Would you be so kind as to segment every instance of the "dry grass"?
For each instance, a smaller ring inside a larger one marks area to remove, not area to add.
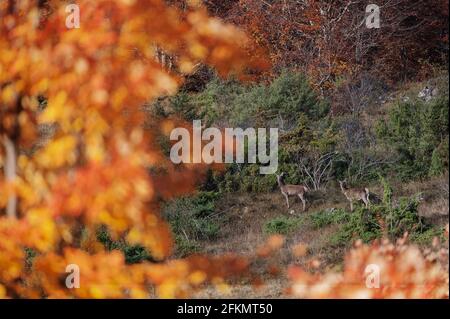
[[[279,192],[255,194],[229,194],[220,199],[216,206],[226,218],[220,230],[218,240],[202,242],[201,251],[213,255],[228,252],[233,252],[244,255],[254,255],[255,249],[267,240],[268,235],[264,233],[264,226],[266,222],[277,217],[290,215],[283,196]],[[328,246],[328,240],[340,225],[332,225],[318,229],[313,229],[306,221],[294,231],[286,236],[284,245],[273,258],[265,263],[253,265],[257,272],[263,274],[268,264],[274,264],[281,269],[286,269],[288,265],[297,265],[311,272],[334,270],[340,270],[345,252],[344,248],[332,249]],[[442,177],[423,182],[413,182],[405,184],[392,184],[395,198],[402,196],[410,196],[420,193],[424,194],[424,200],[420,206],[420,214],[437,224],[448,223],[448,182],[447,177]],[[264,278],[265,286],[256,291],[250,282],[234,282],[227,293],[220,292],[212,287],[207,287],[195,296],[199,298],[205,297],[212,298],[285,298],[284,291],[287,282],[286,274],[282,272],[276,277]],[[319,191],[308,194],[308,203],[306,212],[302,212],[300,200],[293,197],[289,200],[297,218],[307,221],[307,216],[313,213],[327,209],[344,207],[348,209],[348,203],[336,185],[331,184],[327,191]],[[292,248],[301,242],[307,245],[308,249],[306,256],[296,258],[292,253]],[[382,196],[383,189],[379,184],[368,186],[374,195]],[[321,263],[319,267],[312,267],[310,264],[313,259],[318,259]]]
[[[228,219],[222,225],[218,239],[202,243],[202,251],[213,255],[228,252],[233,252],[245,255],[253,255],[257,247],[264,244],[268,236],[263,230],[265,223],[274,218],[282,216],[291,216],[286,206],[284,198],[279,192],[260,194],[239,194],[227,195],[216,204]],[[275,265],[281,269],[286,269],[288,265],[298,265],[310,271],[321,271],[339,267],[344,253],[343,249],[330,251],[327,247],[328,237],[336,230],[337,224],[321,229],[314,229],[306,224],[286,236],[285,244],[277,253],[264,263],[254,265],[253,270],[257,273],[264,273],[268,264]],[[204,297],[213,298],[285,298],[284,289],[287,283],[286,274],[283,272],[274,278],[263,278],[265,285],[257,290],[249,283],[231,283],[229,294],[222,293],[211,287],[207,287],[194,297],[200,298]],[[301,202],[293,197],[290,199],[291,207],[295,212],[295,216],[306,220],[306,215],[331,207],[342,207],[346,205],[345,199],[338,189],[333,188],[327,194],[320,192],[309,194],[309,203],[306,211],[302,212]],[[308,247],[308,252],[305,256],[297,258],[292,253],[293,247],[300,243],[305,243]],[[319,259],[323,263],[318,267],[312,267],[310,263],[314,259]]]
[[[394,185],[394,191],[399,196],[413,196],[421,193],[422,199],[421,203],[419,206],[419,214],[432,223],[443,226],[448,223],[449,209],[449,186],[448,175],[447,175],[424,181],[418,181],[402,184]]]
[[[194,295],[193,298],[211,298],[216,299],[229,298],[244,299],[242,298],[259,299],[272,299],[289,298],[285,293],[286,287],[288,286],[288,282],[287,278],[277,278],[275,279],[270,279],[266,280],[263,286],[256,288],[249,284],[238,284],[230,285],[229,289],[225,291],[221,291],[211,286],[206,287]]]

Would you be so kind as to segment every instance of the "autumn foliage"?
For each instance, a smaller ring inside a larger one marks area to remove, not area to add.
[[[373,242],[370,246],[359,241],[355,243],[355,247],[348,252],[344,261],[344,268],[342,273],[331,271],[325,274],[312,274],[294,266],[288,270],[293,283],[289,289],[289,293],[300,298],[350,298],[355,299],[392,298],[396,299],[401,298],[423,299],[428,298],[448,298],[449,294],[448,259],[448,247],[440,247],[439,243],[435,243],[435,248],[426,252],[421,251],[417,246],[407,244],[407,235],[393,244],[387,240]],[[378,271],[376,275],[369,265],[376,265]]]
[[[152,131],[142,129],[144,117],[139,107],[150,99],[175,92],[180,81],[175,72],[168,73],[154,58],[156,46],[178,56],[178,70],[188,73],[198,61],[212,65],[222,74],[241,73],[253,63],[244,53],[240,45],[246,42],[246,36],[236,28],[209,17],[203,9],[194,9],[182,17],[178,11],[168,7],[160,0],[114,1],[102,0],[98,1],[78,1],[81,15],[81,28],[67,29],[66,22],[65,1],[2,1],[0,5],[0,133],[5,146],[0,157],[5,173],[0,180],[0,207],[8,214],[0,216],[0,295],[14,297],[144,297],[150,283],[158,287],[159,296],[172,297],[184,293],[190,283],[197,284],[206,280],[210,274],[206,271],[196,272],[196,265],[186,260],[155,265],[126,266],[120,253],[106,253],[98,243],[88,243],[98,225],[106,225],[114,238],[124,237],[131,243],[140,243],[149,250],[156,261],[162,261],[170,255],[172,246],[170,230],[157,214],[155,190],[156,180],[174,193],[179,189],[190,190],[195,181],[189,169],[179,172],[184,177],[171,186],[175,172],[152,142]],[[23,153],[36,142],[38,128],[44,124],[57,126],[53,137],[30,158]],[[79,265],[82,275],[82,288],[69,290],[64,285],[65,266],[72,263]],[[25,269],[25,248],[36,250],[32,273]],[[151,177],[146,170],[156,165],[168,173]],[[48,105],[41,111],[39,97],[45,97]]]
[[[260,45],[268,50],[272,61],[281,60],[300,46],[315,47],[317,51],[291,59],[300,61],[307,57],[313,62],[307,67],[320,85],[329,82],[343,71],[357,66],[343,60],[347,47],[332,47],[331,43],[317,40],[317,33],[324,32],[320,3],[313,1],[302,11],[301,19],[289,22],[300,24],[301,34],[292,41],[293,26],[288,23],[277,24],[283,33],[274,33],[275,24],[265,31],[262,23],[271,13],[264,14],[264,20],[257,16],[264,9],[253,1],[239,1],[235,9],[225,8],[220,10],[246,10],[240,22],[255,41],[251,44],[246,34],[235,26],[212,17],[195,1],[187,1],[180,10],[169,6],[162,0],[79,0],[81,28],[66,28],[66,1],[9,0],[0,2],[0,164],[3,170],[0,174],[0,298],[106,298],[187,297],[197,287],[209,282],[222,289],[233,275],[251,274],[251,258],[266,258],[283,245],[282,237],[271,237],[265,246],[255,250],[255,256],[226,255],[213,257],[195,256],[184,259],[170,259],[174,242],[169,227],[159,214],[159,199],[193,191],[200,169],[193,166],[174,167],[155,142],[156,136],[166,133],[175,124],[169,120],[149,129],[143,129],[145,117],[141,106],[155,98],[175,93],[184,80],[182,75],[191,74],[199,63],[210,65],[222,75],[232,74],[245,78],[252,70],[267,67]],[[448,279],[413,247],[374,244],[373,248],[363,245],[350,252],[343,274],[310,275],[295,267],[290,272],[293,282],[290,292],[298,297],[448,297]],[[366,263],[374,260],[390,271],[387,279],[404,283],[403,268],[415,280],[428,283],[427,289],[421,290],[413,283],[410,288],[388,288],[376,293],[354,286],[350,282]],[[113,239],[124,238],[128,243],[143,245],[150,253],[153,261],[129,265],[119,251],[107,251],[94,237],[99,226],[106,226]],[[81,273],[81,288],[69,289],[66,285],[66,266],[77,264]],[[175,57],[170,69],[154,57],[162,53]],[[41,141],[42,127],[52,127],[53,132],[48,140]],[[31,267],[26,263],[30,249],[35,254]],[[271,10],[284,12],[285,8],[274,4]],[[300,287],[310,285],[306,292]],[[326,64],[318,64],[321,58]]]
[[[368,72],[390,83],[422,75],[422,70],[434,64],[445,64],[448,53],[448,0],[422,0],[418,1],[404,0],[394,1],[386,0],[374,2],[380,9],[380,28],[367,28],[365,24],[366,8],[370,2],[359,0],[355,1],[345,0],[330,1],[326,0],[294,1],[261,1],[257,0],[237,1],[227,1],[227,5],[222,5],[223,1],[208,1],[209,11],[237,25],[247,32],[256,44],[266,49],[273,66],[269,74],[277,74],[284,68],[296,69],[309,75],[317,88],[330,89],[343,77],[353,77],[362,72]]]

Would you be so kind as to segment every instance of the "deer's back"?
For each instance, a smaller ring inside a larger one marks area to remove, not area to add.
[[[287,184],[289,185],[284,185],[282,191],[288,194],[289,195],[295,195],[300,193],[304,193],[305,191],[305,189],[303,185],[291,185]]]
[[[346,189],[345,192],[346,197],[350,199],[360,199],[366,197],[367,194],[366,193],[365,189],[361,188],[349,188],[351,189]]]

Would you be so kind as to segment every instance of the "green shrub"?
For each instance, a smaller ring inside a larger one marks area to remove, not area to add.
[[[425,223],[423,219],[418,213],[418,206],[419,202],[416,197],[412,198],[401,198],[398,205],[392,208],[386,207],[384,208],[383,213],[389,235],[392,239],[400,237],[406,232],[412,235],[422,233],[427,230],[431,227]]]
[[[181,258],[200,252],[200,246],[198,242],[194,240],[190,240],[186,239],[186,237],[178,235],[176,236],[175,237],[175,242],[176,246],[175,255],[176,257]]]
[[[170,98],[170,103],[175,113],[185,119],[191,121],[199,118],[200,115],[199,112],[193,104],[192,99],[188,93],[181,90],[179,93]]]
[[[119,250],[124,254],[125,260],[127,264],[133,264],[141,262],[147,260],[152,260],[151,254],[146,250],[146,248],[140,245],[132,245],[128,244],[125,240],[121,239],[117,240],[113,240],[110,235],[108,230],[104,225],[97,230],[97,240],[104,245],[107,250]]]
[[[217,238],[219,234],[221,218],[214,215],[215,209],[215,202],[218,197],[218,193],[211,191],[202,191],[194,196],[179,198],[174,200],[166,205],[163,209],[163,214],[169,223],[175,236],[175,255],[180,258],[200,251],[200,245],[199,241],[204,240],[212,240]]]
[[[241,127],[269,127],[272,121],[282,119],[290,122],[302,113],[312,120],[316,120],[325,116],[329,110],[329,103],[325,100],[321,99],[311,87],[306,77],[300,73],[284,71],[280,76],[276,78],[269,84],[259,84],[245,85],[233,80],[223,80],[216,77],[205,86],[204,90],[196,94],[189,94],[185,92],[181,92],[170,99],[170,104],[175,113],[188,120],[202,118],[208,125],[215,123]]]
[[[208,125],[226,120],[232,123],[236,121],[236,117],[235,106],[237,97],[245,92],[247,88],[236,81],[232,80],[223,80],[217,77],[208,83],[203,91],[190,97],[189,101],[183,101],[183,107],[189,106],[194,108],[196,111],[189,111],[196,114],[197,118],[202,118],[206,123]]]
[[[163,208],[163,215],[167,220],[171,226],[173,231],[176,236],[184,236],[188,241],[193,240],[212,240],[218,237],[219,229],[219,225],[222,218],[214,214],[215,210],[215,202],[219,196],[218,193],[211,191],[203,191],[194,196],[179,198],[172,201]]]
[[[376,218],[374,213],[369,210],[362,207],[357,207],[353,212],[348,214],[348,218],[339,229],[339,230],[330,237],[330,244],[333,246],[340,246],[347,245],[355,239],[360,239],[364,242],[369,242],[377,238],[381,237],[381,228]]]
[[[121,248],[119,248],[123,253],[125,257],[125,260],[127,264],[133,264],[138,263],[145,260],[149,260],[152,258],[146,249],[146,248],[140,245],[131,245],[124,243]]]
[[[264,226],[263,231],[267,234],[279,234],[286,235],[294,231],[295,230],[302,224],[302,220],[299,218],[292,217],[288,217],[280,216],[282,217],[277,217],[270,220],[265,223]]]
[[[309,220],[313,228],[317,229],[333,224],[340,224],[348,221],[350,217],[349,213],[342,209],[334,209],[332,210],[326,210],[314,213],[309,216]]]
[[[448,158],[449,150],[449,141],[450,140],[446,139],[433,151],[431,158],[429,173],[430,176],[437,176],[448,170],[449,164],[449,156]]]
[[[441,241],[445,241],[445,239],[443,227],[429,227],[428,229],[422,232],[414,232],[410,237],[411,242],[413,242],[419,245],[424,246],[429,246],[432,242],[435,237],[438,237]]]
[[[329,104],[324,100],[319,98],[309,84],[305,76],[299,73],[283,71],[281,75],[268,85],[262,84],[250,87],[235,98],[233,107],[234,113],[232,124],[240,126],[243,125],[266,125],[274,119],[282,119],[285,121],[290,121],[294,115],[305,114],[309,119],[316,120],[321,118],[327,114],[329,110]]]
[[[234,163],[229,165],[228,164],[226,171],[215,176],[212,183],[216,185],[219,193],[227,193],[243,191],[244,192],[272,192],[277,186],[276,176],[272,174],[263,175],[259,173],[260,168],[259,164],[240,164]]]
[[[424,102],[420,100],[413,100],[406,102],[399,102],[390,110],[387,119],[379,122],[377,126],[377,134],[381,141],[385,142],[388,147],[395,149],[398,155],[398,164],[394,167],[394,172],[403,179],[409,179],[417,177],[423,177],[429,174],[437,175],[448,169],[449,156],[445,146],[448,142],[449,135],[448,112],[448,94],[434,98],[428,102]]]
[[[385,234],[392,240],[402,237],[405,232],[409,233],[411,241],[421,243],[430,242],[433,237],[441,233],[423,219],[418,213],[418,196],[414,196],[410,198],[400,198],[398,205],[392,205],[385,197],[385,201],[379,205],[371,205],[369,209],[359,206],[351,213],[340,211],[333,215],[329,213],[321,212],[311,215],[311,221],[313,226],[317,228],[323,227],[333,223],[342,224],[338,231],[330,237],[330,244],[333,246],[344,246],[350,243],[355,239],[360,239],[365,242],[369,242],[377,238],[381,238],[383,234],[383,230],[380,224],[380,220],[382,220],[385,228]]]
[[[200,251],[200,241],[205,240],[214,240],[219,236],[220,224],[224,219],[215,213],[215,203],[218,198],[219,193],[212,191],[200,191],[194,196],[178,198],[168,203],[163,209],[163,215],[167,220],[170,225],[175,236],[175,246],[176,244],[175,255],[178,257],[183,257]]]
[[[383,187],[383,194],[382,203],[386,206],[390,208],[392,204],[393,190],[392,188],[385,178],[381,175],[379,175],[379,179],[381,184]]]
[[[359,238],[365,242],[369,242],[386,234],[392,240],[402,237],[405,232],[409,232],[411,241],[424,242],[430,242],[434,235],[438,234],[436,230],[430,225],[425,222],[418,212],[419,196],[414,196],[410,198],[400,198],[397,204],[393,204],[393,192],[391,187],[383,176],[379,176],[380,181],[384,188],[383,195],[383,199],[379,205],[371,204],[368,209],[360,205],[352,212],[347,212],[341,209],[330,211],[322,211],[310,215],[309,220],[312,226],[317,229],[333,224],[340,225],[339,229],[331,236],[329,241],[332,246],[344,246]],[[384,226],[382,229],[381,221]]]
[[[336,134],[331,130],[325,129],[322,133],[322,126],[309,127],[309,125],[314,126],[317,122],[308,124],[306,117],[303,116],[296,127],[291,131],[280,136],[279,154],[278,161],[278,172],[284,172],[286,175],[285,182],[289,184],[300,184],[304,183],[308,180],[309,176],[300,168],[299,164],[300,158],[310,170],[321,156],[327,153],[333,154],[333,150],[336,139]],[[240,164],[234,163],[227,166],[226,170],[223,174],[215,176],[215,181],[217,188],[220,192],[234,192],[238,191],[249,192],[270,192],[274,190],[278,187],[275,175],[260,175],[260,163],[253,164],[249,163]]]

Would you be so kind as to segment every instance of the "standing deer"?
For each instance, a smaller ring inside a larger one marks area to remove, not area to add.
[[[339,180],[340,187],[342,192],[350,203],[350,208],[352,212],[353,210],[353,201],[357,201],[361,200],[364,202],[366,209],[370,203],[369,198],[369,192],[368,188],[348,188],[345,181],[341,181]]]
[[[285,197],[288,209],[290,208],[289,202],[289,198],[288,197],[292,195],[297,195],[300,199],[302,201],[303,207],[303,211],[305,211],[306,202],[305,198],[305,194],[309,191],[309,187],[302,185],[286,185],[283,180],[284,175],[284,171],[280,175],[276,175],[277,177],[278,184],[283,195]]]

